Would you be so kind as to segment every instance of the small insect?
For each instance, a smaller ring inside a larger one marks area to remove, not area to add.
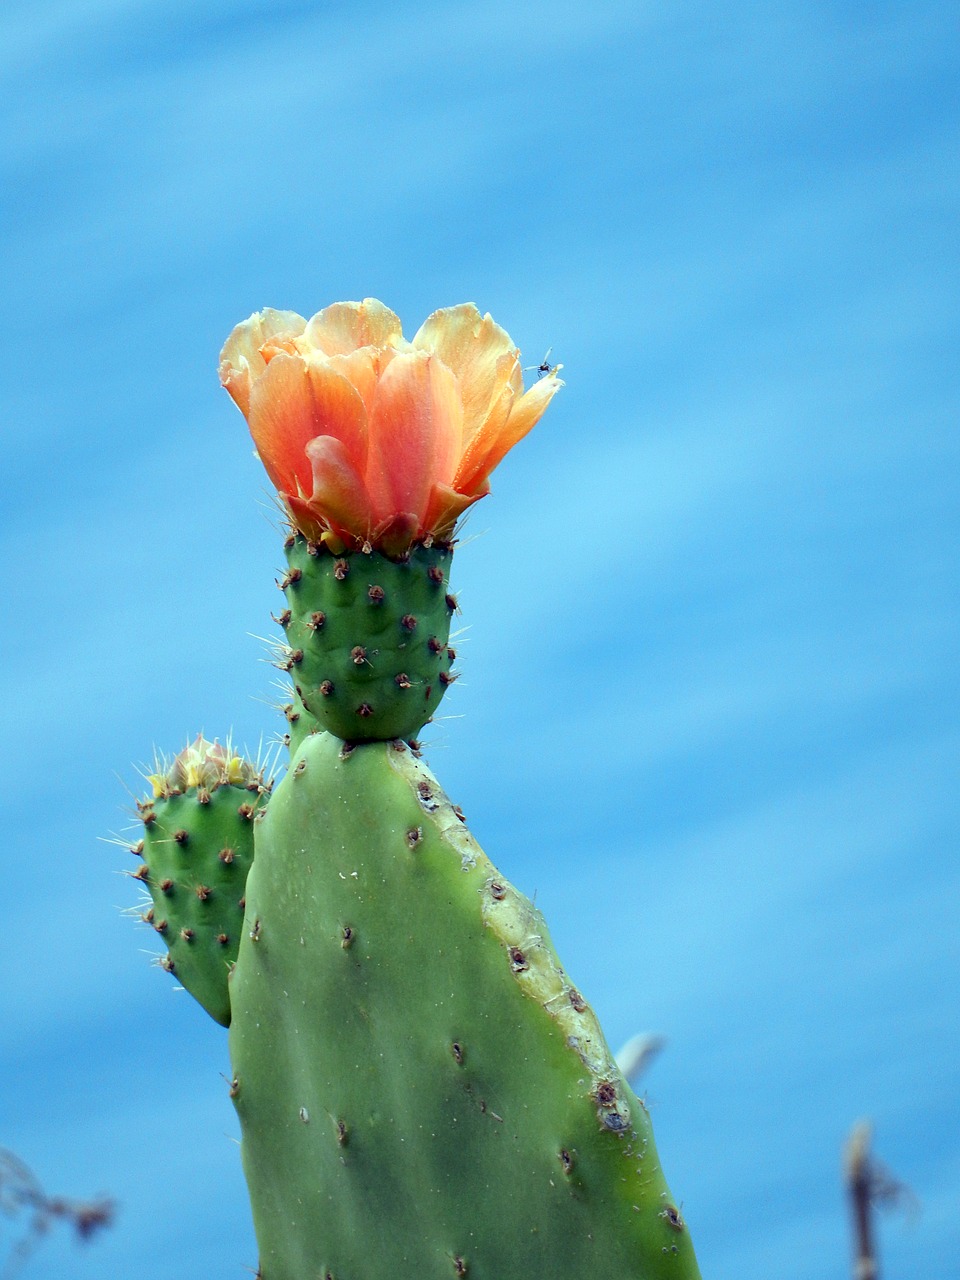
[[[527,372],[536,371],[538,379],[549,375],[557,370],[559,366],[550,364],[550,356],[552,352],[552,347],[547,350],[542,360],[538,365],[526,367],[523,372]]]

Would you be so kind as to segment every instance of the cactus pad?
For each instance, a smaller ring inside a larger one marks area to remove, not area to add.
[[[149,890],[153,906],[143,915],[170,948],[160,964],[175,976],[217,1022],[227,1026],[231,1018],[227,977],[237,955],[243,925],[245,885],[254,854],[253,822],[268,789],[256,767],[200,739],[163,772],[152,776],[154,796],[137,807],[145,827],[142,843],[136,847],[144,862],[137,876]],[[181,763],[190,752],[199,760],[204,747],[218,753],[190,773]]]
[[[531,1277],[589,1276],[597,1280],[694,1280],[699,1274],[685,1225],[660,1171],[648,1115],[616,1067],[592,1012],[561,969],[540,914],[493,868],[429,773],[400,741],[350,747],[323,733],[306,738],[257,829],[257,857],[248,882],[247,922],[231,984],[233,1095],[241,1122],[243,1156],[253,1204],[263,1280],[373,1280],[386,1276],[438,1280],[527,1280]]]
[[[289,647],[283,665],[288,669],[301,702],[319,724],[340,738],[352,742],[414,737],[435,711],[447,687],[456,677],[449,671],[455,654],[448,644],[450,620],[457,604],[447,590],[451,551],[447,546],[416,546],[400,561],[371,550],[335,555],[324,546],[293,533],[285,543],[289,568],[282,583],[288,606],[279,617]]]

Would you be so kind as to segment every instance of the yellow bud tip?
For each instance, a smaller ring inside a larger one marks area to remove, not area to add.
[[[225,775],[229,783],[233,785],[245,785],[247,778],[243,760],[238,756],[234,756],[226,763],[225,770]]]

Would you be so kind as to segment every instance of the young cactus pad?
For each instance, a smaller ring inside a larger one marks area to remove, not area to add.
[[[257,856],[248,879],[246,925],[231,985],[232,1094],[241,1121],[243,1161],[252,1197],[262,1280],[379,1280],[383,1277],[495,1280],[589,1276],[598,1280],[694,1280],[699,1274],[687,1231],[661,1173],[647,1114],[618,1071],[591,1010],[562,971],[540,915],[491,865],[427,770],[401,741],[349,746],[326,733],[305,738],[257,827]]]
[[[362,741],[414,737],[434,712],[453,677],[449,670],[456,653],[448,646],[450,620],[457,603],[447,590],[451,550],[446,546],[414,546],[396,560],[369,549],[336,555],[323,544],[292,533],[285,544],[289,569],[282,582],[288,608],[278,617],[290,647],[286,661],[299,699],[320,725],[345,740]]]
[[[226,748],[199,738],[149,778],[154,795],[137,806],[144,825],[143,841],[137,848],[144,861],[137,877],[149,888],[152,904],[143,917],[165,941],[169,949],[160,965],[173,974],[214,1019],[226,1027],[231,1019],[227,977],[237,955],[243,925],[246,881],[254,853],[253,821],[269,789],[258,767]]]

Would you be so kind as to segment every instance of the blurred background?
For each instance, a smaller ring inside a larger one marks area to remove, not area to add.
[[[282,555],[271,501],[242,418],[216,381],[218,350],[233,325],[264,305],[312,313],[333,300],[378,296],[401,315],[408,337],[435,307],[473,299],[509,330],[529,366],[562,361],[567,385],[471,514],[453,572],[463,608],[462,677],[425,737],[429,762],[493,859],[545,912],[567,970],[597,1008],[613,1047],[642,1030],[669,1041],[642,1080],[665,1168],[709,1280],[829,1280],[849,1274],[840,1146],[858,1117],[874,1118],[877,1155],[914,1191],[923,1211],[882,1221],[884,1277],[955,1277],[960,1249],[960,1049],[958,925],[958,528],[960,37],[955,4],[530,0],[339,5],[202,0],[6,0],[0,20],[3,308],[0,745],[0,1136],[53,1192],[116,1197],[117,1225],[84,1249],[55,1231],[23,1276],[161,1280],[241,1277],[257,1267],[220,1029],[150,961],[156,938],[121,913],[136,901],[131,857],[97,837],[124,833],[154,745],[173,752],[200,729],[256,746],[280,729],[265,646]]]

